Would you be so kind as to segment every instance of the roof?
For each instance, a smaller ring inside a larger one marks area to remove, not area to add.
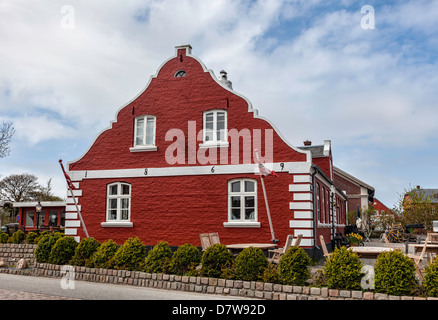
[[[61,207],[66,205],[66,202],[64,201],[41,201],[41,204],[43,208],[46,207]],[[29,201],[27,202],[13,202],[13,207],[34,207],[36,206],[38,202],[36,201]]]
[[[426,189],[420,188],[422,189],[414,189],[410,192],[415,192],[420,191],[422,192],[424,197],[430,199],[431,203],[438,203],[438,189]]]
[[[333,169],[336,174],[358,185],[366,188],[369,190],[373,191],[375,190],[374,187],[373,187],[348,173],[334,166],[333,165]]]

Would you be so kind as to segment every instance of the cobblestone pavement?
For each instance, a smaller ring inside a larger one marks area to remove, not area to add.
[[[0,289],[0,301],[3,300],[80,300],[67,297],[51,295],[42,294],[23,291],[19,291],[11,290]]]

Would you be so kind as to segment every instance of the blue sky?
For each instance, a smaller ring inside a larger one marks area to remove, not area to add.
[[[118,109],[142,91],[151,75],[155,74],[161,63],[174,54],[174,45],[190,43],[194,54],[219,76],[219,70],[226,70],[235,90],[248,98],[261,115],[271,120],[287,140],[298,147],[308,138],[315,145],[331,139],[335,165],[376,188],[376,197],[391,208],[406,187],[418,185],[431,188],[438,187],[436,168],[438,131],[438,2],[433,0],[355,1],[290,0],[250,1],[221,0],[205,1],[102,1],[5,0],[0,3],[0,121],[13,121],[16,130],[8,157],[0,159],[0,178],[13,173],[34,173],[43,184],[52,177],[55,194],[65,197],[65,183],[57,161],[62,158],[65,163],[76,159],[86,151],[99,132],[108,127]],[[365,15],[360,9],[365,5],[374,7],[375,29],[362,29],[361,21]]]

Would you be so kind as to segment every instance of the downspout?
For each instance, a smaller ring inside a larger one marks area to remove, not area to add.
[[[317,226],[317,222],[316,203],[315,181],[315,176],[317,172],[317,169],[312,165],[313,170],[312,177],[312,183],[313,203],[313,226],[314,244],[315,248],[319,250],[320,248],[321,247],[317,246],[317,232],[316,234]]]

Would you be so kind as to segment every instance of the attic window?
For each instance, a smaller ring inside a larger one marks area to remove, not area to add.
[[[187,75],[187,73],[183,70],[181,70],[177,72],[176,73],[174,77],[176,78],[181,77],[186,77]]]

